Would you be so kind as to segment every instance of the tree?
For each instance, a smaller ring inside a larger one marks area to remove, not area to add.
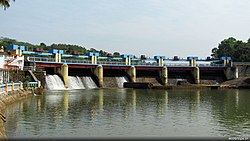
[[[250,44],[250,38],[249,38],[247,43]]]
[[[40,43],[41,48],[42,47],[46,47],[46,44],[44,43]]]
[[[250,61],[250,47],[248,43],[242,43],[240,44],[239,44],[236,51],[235,52],[234,56],[235,60],[237,60],[243,62]]]
[[[235,38],[231,37],[227,38],[229,39],[225,39],[219,44],[218,48],[214,48],[213,47],[211,56],[213,56],[215,58],[219,58],[223,56],[228,56],[233,57],[231,58],[235,61],[245,62],[243,61],[250,61],[250,44],[249,40],[246,42],[244,42],[240,40],[236,40]]]
[[[214,58],[218,58],[218,53],[217,55],[218,48],[214,48],[213,47],[211,56]]]
[[[230,38],[224,40],[219,44],[218,48],[217,53],[219,57],[224,56],[231,56],[233,55],[234,47],[237,41],[235,38],[231,37],[228,37]]]
[[[118,52],[114,52],[113,55],[115,57],[120,57],[120,53]]]
[[[99,51],[100,55],[101,56],[107,56],[108,53],[105,51],[101,50]]]
[[[10,7],[10,0],[0,0],[0,7],[1,5],[4,9],[5,10]],[[14,1],[16,0],[11,0]]]
[[[76,45],[66,44],[56,44],[54,43],[50,45],[46,45],[46,44],[42,42],[38,45],[31,44],[26,42],[21,42],[14,39],[4,38],[5,37],[0,37],[0,47],[3,45],[5,52],[8,46],[8,45],[12,44],[25,46],[27,51],[28,50],[31,51],[35,49],[33,48],[39,48],[41,51],[46,52],[47,52],[52,49],[57,49],[64,50],[64,53],[67,54],[71,54],[75,52],[76,54],[76,52],[83,55],[87,53],[88,52],[99,52],[100,54],[100,56],[107,56],[108,52],[101,50],[99,51],[93,48],[92,48],[88,50],[85,47]],[[118,57],[120,57],[120,53],[119,52],[115,52],[115,55]]]
[[[93,53],[98,52],[96,49],[92,48],[91,47],[89,51],[91,52],[95,52]]]

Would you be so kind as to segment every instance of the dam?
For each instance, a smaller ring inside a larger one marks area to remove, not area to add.
[[[64,86],[58,89],[70,89],[74,88],[76,89],[95,88],[118,87],[122,88],[124,82],[136,83],[139,82],[149,82],[156,86],[162,86],[177,85],[182,83],[195,84],[217,84],[232,79],[237,78],[238,76],[237,68],[233,67],[231,57],[222,57],[216,60],[207,59],[205,60],[198,59],[198,57],[190,56],[185,59],[178,59],[178,60],[167,58],[164,56],[155,56],[152,58],[138,58],[130,54],[123,54],[119,57],[107,57],[99,56],[99,53],[90,52],[86,55],[74,55],[64,54],[62,50],[52,49],[47,53],[23,51],[23,54],[30,57],[26,57],[24,69],[27,68],[46,72],[46,80],[56,76],[58,81],[60,78]],[[92,85],[89,88],[88,84]]]

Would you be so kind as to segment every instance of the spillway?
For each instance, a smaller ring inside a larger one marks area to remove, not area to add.
[[[57,75],[47,75],[46,78],[46,88],[50,90],[64,90],[69,89],[67,90],[76,89],[90,89],[97,88],[97,86],[90,76],[81,76],[83,77],[75,76],[69,76],[68,79],[68,88],[65,88],[64,84],[61,78]]]

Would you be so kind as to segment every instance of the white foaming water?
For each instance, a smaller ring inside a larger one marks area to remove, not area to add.
[[[90,89],[97,88],[97,86],[94,81],[93,81],[91,77],[87,76],[83,76],[85,77],[81,77],[83,83],[85,87],[85,88]]]
[[[68,76],[68,89],[85,89],[84,85],[81,79],[77,76]]]
[[[64,90],[66,89],[63,82],[59,76],[57,75],[47,75],[46,78],[46,83],[47,89],[52,90]]]
[[[117,84],[119,88],[123,88],[123,86],[124,82],[128,82],[128,78],[124,76],[120,77],[115,77]]]
[[[97,88],[97,86],[94,81],[93,81],[91,77],[87,76],[82,77],[74,76],[69,76],[68,79],[68,88],[65,88],[64,84],[61,78],[57,75],[47,75],[46,78],[46,85],[47,89],[52,90],[63,90],[70,89],[68,90],[75,89],[90,89]]]

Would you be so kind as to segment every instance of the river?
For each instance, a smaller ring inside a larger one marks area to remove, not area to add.
[[[35,96],[9,105],[5,112],[7,119],[5,126],[6,133],[8,138],[81,138],[104,137],[132,138],[136,137],[143,138],[149,137],[156,138],[170,138],[217,137],[227,138],[232,137],[250,137],[250,90],[225,89],[217,90],[181,90],[135,89],[114,88],[114,89],[52,90],[48,90],[43,96]]]

